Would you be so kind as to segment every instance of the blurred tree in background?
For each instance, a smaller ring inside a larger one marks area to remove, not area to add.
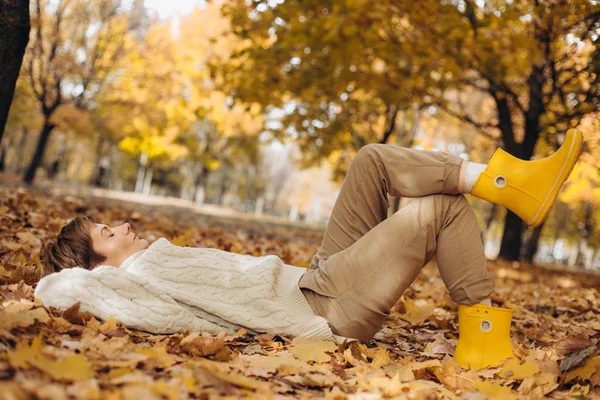
[[[23,178],[26,183],[33,183],[36,170],[42,160],[48,139],[57,124],[78,124],[82,128],[92,128],[88,113],[94,98],[103,88],[111,73],[119,65],[118,60],[124,53],[129,42],[130,31],[127,16],[120,12],[120,1],[114,0],[79,1],[78,0],[49,2],[42,0],[33,0],[31,9],[32,30],[23,72],[28,79],[43,117],[43,121],[37,147],[28,169]]]
[[[488,1],[457,0],[451,1],[427,0],[416,4],[410,1],[382,1],[373,3],[365,0],[331,1],[257,1],[235,0],[224,5],[224,12],[231,19],[234,32],[248,44],[220,69],[227,80],[231,93],[242,100],[260,102],[266,108],[287,106],[286,114],[272,131],[279,136],[290,135],[301,143],[307,153],[317,152],[321,158],[342,147],[356,151],[366,143],[377,141],[386,143],[393,132],[401,110],[434,106],[478,129],[481,134],[503,145],[505,150],[521,159],[531,159],[540,136],[557,148],[559,134],[578,125],[583,116],[599,112],[600,80],[600,49],[599,45],[600,3],[587,0],[538,2],[514,0]],[[500,257],[510,260],[520,259],[523,223],[513,212],[507,212]],[[481,104],[468,108],[464,100],[478,93],[484,94]],[[532,237],[536,242],[541,228]]]
[[[1,143],[16,83],[23,57],[29,38],[30,23],[29,10],[29,0],[7,0],[0,3],[0,37],[2,37],[0,44],[0,64],[2,67],[0,70],[0,143]],[[0,171],[4,162],[3,148],[0,146]]]
[[[264,212],[294,219],[323,220],[354,155],[365,144],[376,142],[447,152],[484,164],[498,145],[522,159],[544,157],[555,151],[568,127],[579,127],[586,138],[584,154],[544,226],[528,230],[513,213],[471,197],[488,251],[509,260],[534,258],[589,265],[599,262],[598,247],[598,171],[600,71],[600,6],[596,0],[549,1],[427,0],[420,2],[351,0],[318,2],[289,0],[209,2],[180,17],[164,20],[150,14],[143,0],[32,0],[30,8],[32,29],[0,149],[0,166],[32,183],[36,172],[45,178],[149,194],[175,196],[198,204],[209,202],[260,214]],[[392,198],[390,212],[397,210],[401,199]],[[494,245],[502,235],[500,249]]]

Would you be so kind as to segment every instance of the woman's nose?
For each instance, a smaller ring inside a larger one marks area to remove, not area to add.
[[[131,225],[129,223],[125,223],[124,225],[126,234],[128,234],[129,233],[131,229]]]

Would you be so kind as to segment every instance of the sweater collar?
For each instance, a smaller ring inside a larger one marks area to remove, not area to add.
[[[125,269],[125,270],[130,267],[132,263],[142,255],[147,249],[143,249],[131,255],[123,261],[119,267],[121,269]]]

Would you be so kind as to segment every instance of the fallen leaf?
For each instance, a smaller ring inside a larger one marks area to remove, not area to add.
[[[597,367],[600,366],[600,356],[596,356],[586,360],[583,366],[574,369],[568,372],[565,376],[565,382],[569,382],[576,378],[580,378],[584,380],[590,379],[592,375],[596,370]]]
[[[491,382],[484,380],[485,381],[480,381],[475,384],[475,389],[479,392],[495,398],[506,400],[517,400],[517,395],[511,391],[509,387],[502,386],[499,382]]]
[[[513,379],[518,380],[522,380],[526,378],[531,378],[535,374],[540,371],[537,365],[527,359],[522,365],[519,360],[515,358],[512,358],[505,362],[502,368],[500,375],[504,377]]]
[[[214,354],[224,348],[224,344],[225,332],[220,332],[216,337],[205,332],[200,333],[194,332],[182,339],[180,343],[181,347],[188,353],[197,356],[206,356]]]
[[[50,317],[45,309],[41,307],[36,308],[25,311],[6,313],[0,312],[0,328],[7,329],[11,329],[15,327],[23,327],[28,326],[32,324],[37,320],[44,323],[49,321]]]
[[[583,333],[579,333],[572,335],[570,335],[558,341],[553,347],[553,351],[560,357],[568,355],[572,353],[583,349],[593,344],[592,340],[591,340],[587,334]]]
[[[9,300],[2,303],[2,307],[4,308],[4,311],[10,313],[15,312],[19,312],[28,310],[34,307],[37,307],[35,303],[26,299],[21,299],[17,300]]]
[[[427,301],[422,299],[419,299],[415,301],[411,299],[406,299],[404,303],[406,311],[407,312],[403,314],[399,314],[399,317],[409,322],[413,325],[418,325],[429,317],[434,312],[435,306],[431,304]]]
[[[292,340],[292,345],[289,349],[289,351],[293,356],[302,361],[307,362],[313,361],[322,363],[330,361],[330,355],[325,352],[335,352],[337,349],[337,345],[332,342],[311,340],[313,339],[297,337]]]
[[[8,352],[8,361],[16,368],[25,368],[30,365],[39,369],[51,376],[54,379],[61,381],[72,381],[94,377],[94,371],[91,363],[81,354],[72,355],[57,361],[52,360],[42,353],[42,338],[39,334],[32,342],[31,347],[25,339],[18,343],[14,351]]]
[[[595,353],[598,349],[597,345],[592,345],[572,354],[560,362],[560,369],[563,373],[578,365],[584,360],[588,358],[591,355]]]

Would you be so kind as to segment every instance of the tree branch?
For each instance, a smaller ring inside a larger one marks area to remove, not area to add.
[[[449,115],[454,117],[458,119],[463,122],[467,123],[471,125],[477,129],[479,133],[491,140],[497,141],[500,138],[490,134],[490,133],[485,130],[490,129],[496,129],[499,127],[498,124],[490,123],[484,123],[476,121],[469,116],[463,112],[459,113],[453,110],[446,105],[442,103],[434,103],[430,104],[437,107]],[[464,105],[463,110],[464,112]]]

